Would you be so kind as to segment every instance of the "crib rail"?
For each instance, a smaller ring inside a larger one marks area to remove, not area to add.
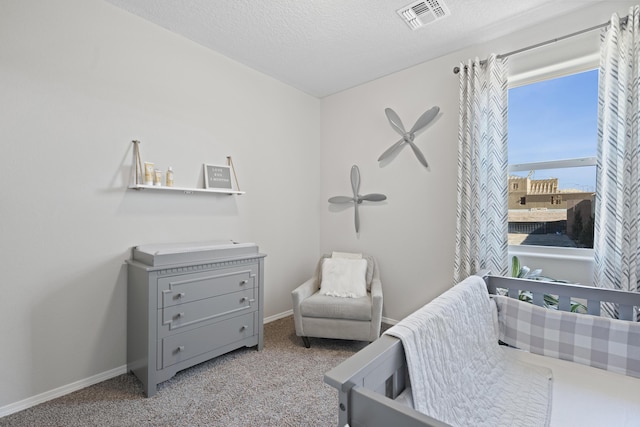
[[[445,427],[449,425],[415,411],[409,407],[398,403],[393,400],[405,389],[408,376],[405,356],[402,342],[397,338],[387,335],[381,337],[325,374],[324,381],[338,390],[338,426],[342,427],[346,425],[353,427],[365,426],[369,427],[398,425],[430,427]]]
[[[435,419],[377,393],[360,386],[357,386],[352,389],[351,395],[352,399],[352,406],[350,426],[355,427],[365,426],[368,427],[387,427],[391,426],[414,427],[451,427],[450,425],[439,421]]]
[[[544,307],[544,294],[550,294],[558,297],[558,309],[562,311],[571,311],[571,298],[578,298],[586,301],[587,313],[591,315],[600,316],[601,312],[601,303],[605,302],[617,304],[619,320],[633,320],[634,307],[640,307],[640,293],[627,292],[619,290],[592,287],[583,285],[562,283],[560,287],[558,283],[524,279],[513,280],[513,278],[489,275],[485,277],[489,293],[496,294],[498,288],[508,289],[508,296],[518,299],[520,291],[530,291],[533,296],[533,304]]]
[[[339,426],[344,426],[352,422],[351,417],[352,413],[351,409],[352,389],[357,386],[367,388],[382,396],[395,398],[405,386],[404,382],[406,378],[406,365],[404,352],[401,341],[388,335],[384,335],[324,375],[324,381],[338,390]]]

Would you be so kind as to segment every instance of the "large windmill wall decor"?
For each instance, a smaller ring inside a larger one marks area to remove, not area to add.
[[[437,105],[424,113],[420,116],[412,128],[408,131],[406,131],[401,120],[395,111],[390,108],[385,108],[385,113],[393,129],[403,137],[390,147],[383,153],[379,156],[378,161],[382,161],[388,158],[397,150],[405,145],[409,145],[422,165],[428,168],[427,160],[421,151],[414,142],[415,134],[425,128],[428,124],[432,122],[438,114],[440,109]]]
[[[360,180],[360,172],[357,165],[353,165],[350,174],[353,195],[352,197],[346,196],[336,196],[328,199],[329,203],[341,204],[350,203],[354,203],[354,220],[356,233],[358,234],[360,225],[358,205],[359,205],[364,201],[368,201],[377,202],[386,200],[386,195],[377,193],[366,194],[362,196],[359,194]]]

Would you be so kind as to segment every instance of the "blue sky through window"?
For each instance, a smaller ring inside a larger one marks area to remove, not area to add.
[[[597,138],[598,70],[593,70],[509,89],[509,115],[508,119],[509,155],[509,164],[515,164],[596,156]],[[554,177],[559,179],[559,188],[564,189],[574,188],[583,191],[595,191],[596,167],[577,168],[536,171],[532,178],[541,179]],[[513,174],[526,177],[527,172]]]

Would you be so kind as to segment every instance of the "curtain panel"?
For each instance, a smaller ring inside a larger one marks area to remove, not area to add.
[[[508,270],[508,169],[507,146],[507,103],[508,97],[507,74],[508,67],[507,60],[491,55],[483,65],[478,59],[460,65],[460,100],[458,146],[457,220],[454,284],[482,269],[489,269],[495,275],[505,275]]]
[[[640,53],[639,6],[630,9],[626,25],[621,25],[617,14],[613,15],[609,26],[602,34],[599,76],[598,147],[594,257],[595,261],[594,284],[600,287],[639,292],[640,264],[640,137],[638,126],[640,107],[638,88],[640,80]],[[603,304],[603,315],[617,318],[617,310],[614,304]],[[637,309],[635,315],[639,320]]]

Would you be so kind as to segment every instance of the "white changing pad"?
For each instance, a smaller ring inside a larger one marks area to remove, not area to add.
[[[554,380],[552,399],[551,427],[565,427],[569,426],[592,427],[610,426],[623,427],[636,427],[640,425],[640,379],[576,363],[529,353],[515,349],[504,347],[515,357],[523,361],[552,369]]]
[[[147,265],[157,267],[185,263],[195,263],[224,258],[237,258],[243,256],[251,257],[258,254],[258,246],[254,243],[239,243],[232,241],[209,241],[205,242],[179,243],[156,244],[140,245],[133,248],[132,253],[133,260]]]

